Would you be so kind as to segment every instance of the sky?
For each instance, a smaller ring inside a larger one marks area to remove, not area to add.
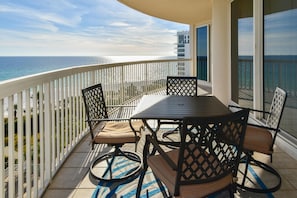
[[[0,56],[107,56],[176,56],[177,31],[184,31],[189,29],[188,25],[166,21],[145,15],[126,6],[115,0],[35,0],[0,0]]]
[[[297,40],[297,31],[296,20],[291,20],[297,18],[297,9],[292,9],[288,10],[274,13],[273,14],[265,15],[264,20],[264,50],[265,55],[297,55],[297,48],[296,44]],[[238,34],[239,38],[238,47],[238,51],[239,55],[244,55],[251,56],[253,53],[253,18],[251,17],[239,19],[238,24]]]

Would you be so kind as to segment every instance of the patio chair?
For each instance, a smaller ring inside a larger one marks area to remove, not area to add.
[[[169,95],[190,96],[197,96],[197,78],[193,76],[167,76],[166,89],[166,94]]]
[[[194,117],[184,118],[181,133],[181,147],[165,152],[153,137],[154,136],[147,135],[144,149],[143,158],[144,169],[139,180],[136,197],[138,197],[141,191],[144,174],[149,166],[156,178],[160,179],[167,188],[169,195],[165,196],[192,197],[205,197],[220,192],[229,193],[223,197],[234,197],[235,187],[236,189],[237,172],[243,145],[243,143],[249,111],[247,110],[242,110],[237,112],[228,114],[223,116],[211,117]],[[156,148],[159,154],[155,155],[148,155],[151,145]]]
[[[197,83],[197,78],[193,76],[167,76],[166,89],[166,94],[169,95],[188,96],[197,96],[197,92],[198,88]],[[172,141],[175,141],[168,136],[171,134],[176,133],[180,130],[179,129],[181,123],[177,121],[161,121],[160,124],[162,124],[179,125],[175,129],[167,131],[162,134],[162,138],[164,139],[166,138]]]
[[[94,144],[107,144],[112,146],[115,148],[113,152],[110,152],[100,156],[93,161],[90,167],[90,173],[94,178],[105,181],[119,181],[131,177],[139,172],[142,166],[141,158],[136,153],[127,151],[122,151],[121,148],[125,143],[135,143],[135,151],[136,149],[136,145],[140,138],[140,134],[143,127],[142,121],[133,121],[125,118],[109,119],[103,93],[101,84],[98,84],[81,90],[84,101],[87,120],[91,137],[92,149],[94,149]],[[119,170],[115,169],[119,160],[130,160],[134,163],[129,163],[125,169]]]
[[[244,150],[245,156],[242,162],[245,163],[245,169],[243,173],[243,178],[242,182],[238,184],[239,187],[246,190],[254,192],[261,193],[275,192],[280,188],[281,184],[281,177],[277,171],[274,168],[267,164],[255,159],[253,156],[254,152],[265,154],[270,156],[270,161],[272,164],[272,157],[274,144],[278,133],[280,131],[279,127],[286,101],[287,95],[285,91],[278,87],[275,90],[269,112],[253,109],[248,109],[252,111],[268,114],[265,125],[259,125],[248,123],[244,143]],[[248,165],[253,165],[260,168],[270,174],[271,173],[276,177],[277,181],[274,185],[270,186],[266,186],[266,188],[261,188],[249,186],[245,185],[248,178]],[[229,107],[234,108],[243,108],[241,107],[229,105]]]

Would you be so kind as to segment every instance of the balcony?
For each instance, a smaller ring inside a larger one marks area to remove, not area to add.
[[[159,60],[157,61],[147,61],[75,67],[30,76],[0,83],[0,124],[1,128],[0,149],[5,152],[0,152],[0,181],[1,197],[85,197],[91,197],[97,187],[98,181],[92,180],[88,173],[88,166],[97,154],[109,150],[106,146],[99,147],[95,150],[91,150],[88,136],[83,103],[81,96],[81,89],[96,83],[102,83],[104,90],[107,105],[136,104],[141,95],[153,93],[158,94],[164,92],[166,85],[166,76],[171,75],[178,75],[178,64],[190,65],[192,60]],[[275,197],[294,197],[297,192],[296,168],[297,161],[277,147],[272,165],[282,174],[283,184],[281,190],[275,193]],[[200,87],[197,94],[209,94],[208,89]],[[255,196],[248,194],[238,194],[238,197],[249,196]],[[131,145],[127,145],[128,150]]]

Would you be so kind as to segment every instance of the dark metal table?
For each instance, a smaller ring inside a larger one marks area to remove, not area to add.
[[[144,95],[140,101],[130,119],[142,119],[147,128],[151,131],[156,139],[156,133],[159,129],[161,120],[176,120],[181,121],[184,117],[205,116],[213,116],[226,115],[232,112],[221,102],[217,98],[213,96],[198,96],[194,97],[190,96],[159,95]],[[157,120],[159,125],[154,129],[148,124],[148,120]]]
[[[199,96],[195,97],[189,96],[160,95],[146,95],[143,96],[132,115],[131,119],[141,119],[172,120],[181,120],[185,117],[198,116],[213,116],[224,115],[230,113],[230,110],[214,96]]]
[[[179,146],[180,142],[169,142],[159,141],[157,137],[157,133],[160,127],[160,120],[173,120],[182,121],[183,117],[206,116],[214,116],[225,115],[231,113],[229,109],[214,96],[198,96],[194,97],[190,96],[159,95],[144,95],[140,101],[130,119],[141,119],[152,134],[151,133],[151,137],[155,139],[159,144],[164,144],[167,146]],[[144,174],[146,169],[141,173],[136,193],[136,197],[139,197],[141,189],[141,185],[144,178]],[[149,125],[148,120],[157,120],[158,122],[156,129]],[[149,154],[153,154],[157,151],[154,148]]]

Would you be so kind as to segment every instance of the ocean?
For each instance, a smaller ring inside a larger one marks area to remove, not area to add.
[[[132,61],[145,60],[151,60],[156,59],[169,58],[170,57],[136,56],[0,56],[0,81],[2,81],[34,74],[65,68],[69,67],[86,65],[101,64],[111,63]]]

